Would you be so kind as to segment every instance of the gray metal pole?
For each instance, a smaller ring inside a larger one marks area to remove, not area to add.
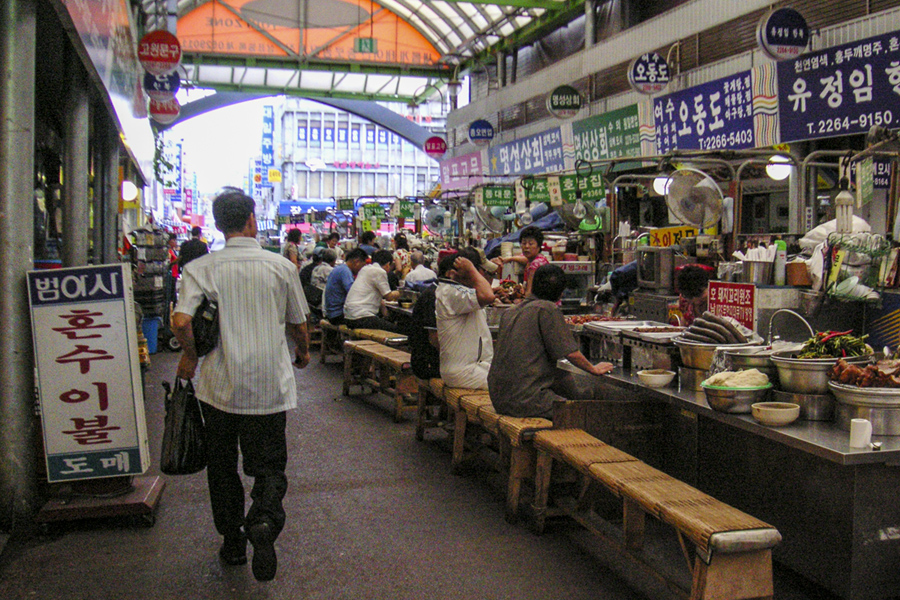
[[[595,43],[595,18],[596,12],[594,0],[586,0],[585,5],[585,50],[590,49]]]
[[[95,265],[103,264],[103,232],[105,215],[103,209],[106,198],[106,172],[105,168],[108,142],[104,134],[107,126],[101,111],[97,111],[94,115],[94,122],[95,142],[92,148],[92,156],[91,160],[94,176],[92,185],[91,218],[91,262]]]
[[[103,230],[102,243],[103,247],[102,262],[108,264],[118,262],[119,226],[119,214],[118,209],[120,196],[119,177],[119,137],[117,129],[110,123],[107,132],[107,161],[104,167],[105,172],[106,188],[105,200],[103,204]]]
[[[0,337],[0,530],[10,531],[31,521],[36,497],[36,467],[34,403],[33,350],[30,328],[30,317],[25,274],[33,266],[34,170],[34,149],[36,0],[4,0],[0,6],[0,128],[0,211],[5,216],[0,221],[0,325],[4,333]]]
[[[89,127],[90,107],[87,83],[77,55],[72,54],[70,67],[71,71],[69,94],[66,104],[64,178],[63,187],[64,199],[62,263],[64,267],[84,266],[88,263],[89,217],[88,178],[89,172]]]

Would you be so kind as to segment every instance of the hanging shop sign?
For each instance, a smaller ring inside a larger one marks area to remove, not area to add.
[[[492,124],[488,120],[480,119],[471,123],[468,130],[468,135],[469,141],[477,146],[486,146],[494,139],[494,129]]]
[[[171,73],[177,69],[181,62],[182,52],[180,42],[176,36],[166,30],[158,30],[146,34],[141,39],[138,45],[138,58],[145,71],[154,75],[163,75]]]
[[[121,264],[28,272],[29,299],[48,482],[57,482],[140,474],[146,472],[150,462],[138,350],[131,265]]]
[[[363,219],[370,220],[379,220],[385,217],[385,211],[383,206],[377,202],[373,202],[362,205],[360,208],[360,215]]]
[[[548,177],[530,177],[517,179],[515,183],[515,198],[516,202],[523,202],[527,200],[533,203],[551,203],[551,198]]]
[[[659,54],[655,52],[643,54],[632,61],[627,70],[628,81],[633,90],[643,94],[653,94],[660,93],[665,90],[669,82],[669,70],[666,60]]]
[[[574,122],[572,128],[576,162],[580,159],[590,161],[631,156],[641,156],[640,126],[637,105],[632,105]]]
[[[508,186],[483,186],[475,189],[474,194],[475,205],[482,207],[510,207],[514,205],[516,199],[514,189]]]
[[[752,284],[711,281],[709,285],[708,296],[708,308],[714,315],[732,317],[745,327],[752,330],[756,329],[756,286]]]
[[[594,174],[587,176],[571,175],[551,176],[543,180],[535,180],[534,188],[538,188],[538,182],[541,181],[545,183],[546,194],[550,205],[556,207],[566,204],[573,204],[580,200],[592,204],[604,199],[606,194],[606,190],[602,175]],[[534,202],[534,198],[529,193],[529,199]]]
[[[274,128],[274,107],[270,105],[263,106],[263,121],[261,147],[261,157],[262,165],[268,172],[274,165],[274,148],[273,144]]]
[[[164,75],[154,75],[150,73],[145,73],[143,81],[143,89],[150,98],[162,101],[173,98],[180,88],[180,77],[177,71]]]
[[[178,101],[174,96],[165,100],[159,100],[151,98],[149,104],[149,114],[152,119],[161,124],[169,124],[175,121],[178,117],[180,113],[180,105]]]
[[[524,137],[505,144],[489,148],[490,174],[495,175],[536,174],[563,171],[565,167],[563,153],[561,128],[555,127],[540,133]]]
[[[573,117],[580,111],[583,105],[583,99],[579,91],[571,86],[564,85],[556,88],[547,96],[546,102],[546,106],[550,114],[560,119],[565,119]]]
[[[267,171],[267,176],[270,183],[282,183],[282,175],[280,170],[275,168],[269,168]]]
[[[416,208],[418,203],[410,201],[398,201],[395,205],[397,208],[397,217],[405,219],[414,219],[416,214]]]
[[[442,161],[440,165],[442,189],[448,190],[467,189],[479,184],[483,181],[482,158],[481,150]]]
[[[756,34],[757,42],[766,55],[776,61],[798,57],[807,47],[810,37],[810,30],[805,19],[801,13],[791,8],[787,7],[771,11],[762,17],[758,25]]]
[[[654,102],[654,114],[658,152],[662,154],[675,150],[744,149],[754,147],[753,110],[753,94],[751,71],[745,71],[658,98]]]
[[[689,226],[672,226],[674,227],[658,228],[648,231],[649,245],[659,247],[667,247],[679,244],[682,238],[698,235],[697,229]]]
[[[447,144],[445,140],[438,136],[432,136],[425,141],[424,148],[427,155],[433,158],[440,158],[447,152]]]
[[[340,198],[335,200],[335,207],[337,211],[353,211],[355,202],[353,198]]]
[[[867,205],[874,199],[874,160],[871,156],[857,163],[856,172],[856,192],[857,208]]]
[[[895,32],[804,54],[799,58],[777,62],[777,77],[781,141],[786,142],[867,133],[872,126],[896,127],[900,119],[900,36]]]

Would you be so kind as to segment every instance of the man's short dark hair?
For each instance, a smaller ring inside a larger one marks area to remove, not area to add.
[[[679,292],[684,298],[689,299],[697,298],[703,295],[708,286],[709,278],[709,272],[702,267],[694,265],[685,265],[678,273],[676,277],[676,284]]]
[[[378,250],[372,254],[372,259],[373,263],[383,266],[386,264],[393,262],[393,255],[390,251],[386,250]]]
[[[534,272],[531,290],[533,295],[540,299],[555,302],[559,301],[566,287],[566,274],[559,266],[546,264],[540,267]]]
[[[340,234],[336,232],[333,232],[326,237],[326,241],[334,239],[335,240],[340,241]]]
[[[464,258],[468,259],[477,268],[481,269],[481,256],[475,248],[467,247],[460,250],[458,256]]]
[[[239,233],[244,229],[250,216],[254,214],[255,204],[254,200],[242,192],[232,188],[227,188],[213,200],[213,214],[217,228],[224,234]]]
[[[191,230],[191,236],[199,238],[200,237],[202,233],[202,229],[198,226],[194,226]]]
[[[346,263],[352,260],[359,260],[364,262],[368,260],[369,256],[363,249],[359,248],[354,248],[347,252],[344,259]]]
[[[366,231],[361,234],[360,239],[360,244],[365,244],[372,245],[377,235],[372,231]]]
[[[538,227],[534,226],[529,226],[521,230],[519,237],[520,245],[523,240],[527,239],[531,239],[535,240],[539,248],[543,245],[543,233]]]
[[[289,230],[286,237],[287,241],[295,243],[299,243],[301,239],[301,231],[295,228]]]
[[[459,257],[459,253],[452,253],[440,259],[438,266],[438,273],[439,277],[446,277],[450,270],[454,269],[454,264],[455,260]]]

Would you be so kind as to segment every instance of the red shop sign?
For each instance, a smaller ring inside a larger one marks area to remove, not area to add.
[[[171,73],[180,65],[182,52],[180,43],[176,36],[166,30],[157,30],[144,35],[138,44],[138,57],[141,64],[148,73],[158,76]]]
[[[751,330],[755,330],[756,311],[756,300],[755,296],[756,288],[754,284],[711,281],[709,285],[708,306],[710,311],[717,316],[726,316],[734,318],[742,325]]]
[[[149,104],[149,114],[152,119],[161,124],[170,124],[176,120],[180,113],[180,104],[175,97],[163,101],[157,100],[151,98]]]
[[[432,136],[426,140],[424,147],[426,154],[433,158],[440,158],[447,152],[447,144],[445,140],[438,136]]]

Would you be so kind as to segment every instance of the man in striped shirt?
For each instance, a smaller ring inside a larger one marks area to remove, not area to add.
[[[307,323],[308,307],[296,273],[296,267],[282,256],[263,250],[258,242],[254,200],[234,188],[228,188],[214,199],[213,212],[217,227],[226,237],[225,249],[200,257],[188,264],[183,275],[181,296],[173,318],[173,330],[184,351],[177,369],[177,377],[193,379],[198,363],[190,321],[205,295],[218,302],[219,342],[202,363],[196,392],[205,418],[208,463],[207,472],[212,512],[216,529],[225,539],[218,556],[228,565],[246,564],[246,539],[254,546],[252,569],[257,580],[272,580],[278,567],[274,542],[284,525],[285,517],[282,501],[287,489],[286,464],[286,411],[297,407],[297,392],[287,336],[294,342],[294,367],[303,369],[309,362]],[[244,514],[244,489],[237,469],[239,452],[243,455],[243,471],[254,479],[251,508]]]

